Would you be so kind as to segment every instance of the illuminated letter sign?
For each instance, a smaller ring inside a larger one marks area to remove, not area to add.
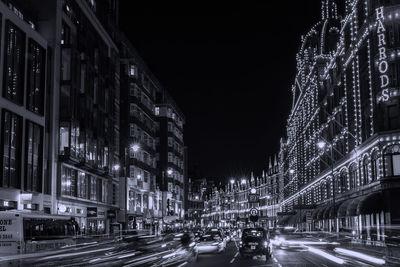
[[[386,53],[385,28],[383,24],[384,17],[383,6],[376,9],[377,28],[378,46],[379,57],[378,58],[378,68],[380,75],[380,88],[382,89],[380,98],[378,96],[378,102],[382,101],[383,102],[388,101],[390,96],[389,92],[389,88],[386,87],[389,85],[389,78],[387,74],[388,69],[388,65]]]

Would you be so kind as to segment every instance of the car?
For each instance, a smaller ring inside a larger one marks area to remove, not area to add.
[[[220,232],[206,232],[205,234],[201,236],[198,243],[197,244],[198,253],[200,254],[205,253],[220,253],[225,251],[226,247],[226,240],[225,240]]]
[[[242,231],[242,235],[241,240],[239,243],[239,252],[241,257],[244,258],[251,256],[265,255],[267,261],[271,257],[272,249],[272,244],[271,244],[268,231],[262,228],[247,228]]]

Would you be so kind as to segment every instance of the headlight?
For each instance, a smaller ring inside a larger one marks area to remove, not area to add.
[[[240,248],[241,247],[242,247],[243,244],[241,240],[239,243]]]

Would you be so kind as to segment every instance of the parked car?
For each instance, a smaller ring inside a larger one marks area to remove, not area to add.
[[[207,232],[200,238],[198,244],[197,243],[197,248],[199,253],[217,253],[224,252],[226,248],[226,240],[225,240],[220,232]]]
[[[241,257],[244,258],[251,256],[261,255],[265,255],[267,261],[271,257],[272,247],[269,236],[269,232],[262,228],[247,228],[242,231],[242,235],[241,240],[239,243],[239,252]]]

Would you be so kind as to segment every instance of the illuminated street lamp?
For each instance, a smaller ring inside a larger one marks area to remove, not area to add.
[[[120,169],[120,165],[119,164],[115,164],[113,167],[114,172],[115,171],[118,171]]]
[[[294,174],[295,172],[295,170],[291,169],[289,171],[290,174]]]
[[[235,181],[234,179],[231,179],[230,182],[232,185],[236,182]]]
[[[246,184],[246,179],[244,177],[241,181],[241,184],[244,184],[242,185]]]
[[[140,149],[140,145],[136,143],[132,145],[131,148],[134,153],[138,152]]]
[[[167,172],[168,176],[171,176],[173,172],[173,170],[172,169],[168,169]]]

